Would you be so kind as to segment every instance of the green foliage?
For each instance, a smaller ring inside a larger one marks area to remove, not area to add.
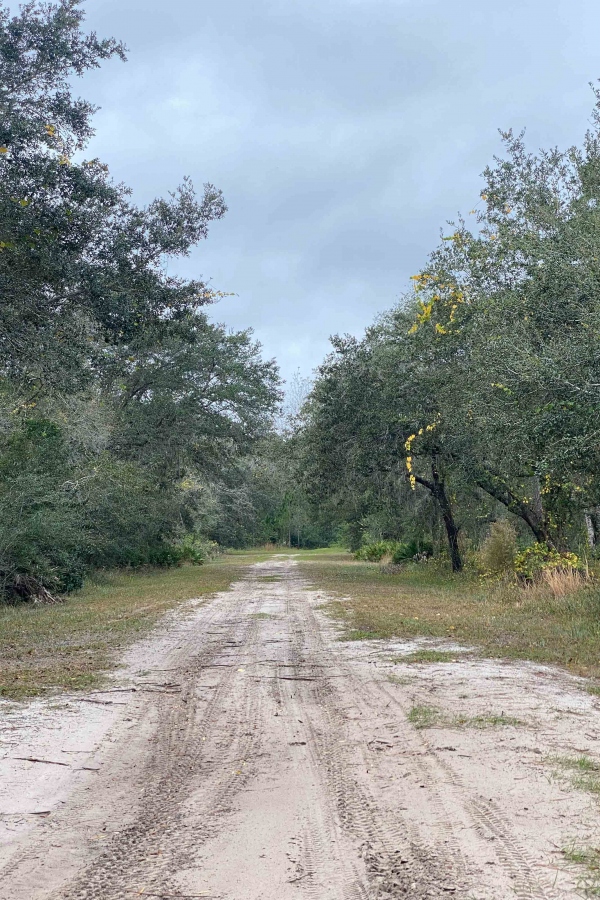
[[[553,570],[568,570],[577,571],[583,569],[582,563],[576,554],[569,552],[560,553],[553,548],[544,543],[535,543],[517,555],[514,562],[514,570],[520,578],[530,581],[540,576],[543,572]]]
[[[366,544],[354,553],[355,559],[373,562],[378,562],[388,556],[394,565],[407,561],[425,559],[433,554],[433,544],[425,540],[410,540],[405,542],[389,541],[379,541]]]
[[[209,224],[227,211],[220,191],[208,183],[198,199],[188,178],[175,192],[142,208],[133,205],[128,188],[114,182],[100,160],[82,161],[81,154],[92,134],[92,105],[72,95],[72,78],[114,56],[125,58],[121,43],[84,34],[81,0],[33,1],[13,16],[0,6],[0,421],[0,600],[47,599],[80,586],[84,575],[94,568],[177,565],[181,561],[202,562],[210,555],[213,532],[226,543],[246,543],[257,515],[256,502],[244,473],[256,445],[270,430],[279,399],[276,364],[263,359],[250,331],[232,332],[209,321],[203,307],[221,297],[201,282],[168,276],[168,259],[187,255],[197,242],[207,237]]]
[[[508,516],[519,537],[549,548],[542,564],[548,568],[557,553],[562,567],[576,568],[566,551],[578,549],[585,538],[584,514],[592,527],[600,501],[600,481],[598,385],[600,381],[600,272],[596,250],[600,231],[600,96],[597,92],[591,127],[580,147],[528,153],[522,135],[503,134],[504,154],[485,170],[481,201],[471,219],[459,219],[413,280],[414,291],[367,330],[364,338],[334,337],[332,353],[323,364],[306,408],[306,486],[316,510],[334,523],[351,525],[357,537],[373,518],[384,524],[381,539],[423,535],[440,551],[444,532],[453,570],[461,569],[463,550],[481,544],[490,523]],[[492,532],[483,547],[484,567],[491,572],[510,571],[515,548],[511,535]],[[520,560],[526,578],[534,567],[535,551]]]
[[[391,562],[396,565],[409,560],[413,560],[417,561],[426,559],[433,555],[433,546],[432,542],[424,540],[413,540],[396,544],[392,551]]]
[[[392,543],[385,541],[378,541],[380,542],[369,543],[362,547],[354,554],[356,559],[372,562],[377,562],[384,558],[383,557],[392,553],[394,548]]]

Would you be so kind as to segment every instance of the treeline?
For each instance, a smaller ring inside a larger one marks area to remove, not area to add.
[[[227,211],[221,192],[208,183],[199,198],[188,179],[170,196],[139,208],[126,187],[113,181],[101,160],[83,158],[92,131],[93,106],[72,94],[73,79],[112,57],[126,58],[122,44],[83,32],[80,0],[64,0],[52,5],[29,3],[15,17],[0,3],[0,560],[0,599],[49,598],[79,586],[87,571],[100,567],[171,564],[185,558],[201,562],[214,541],[226,547],[290,538],[306,516],[284,448],[287,438],[272,428],[281,397],[278,371],[273,361],[264,361],[250,331],[232,332],[210,321],[205,308],[219,297],[200,280],[185,280],[169,274],[168,261],[185,255]]]
[[[522,135],[503,134],[505,154],[485,170],[480,202],[465,218],[452,223],[421,272],[413,277],[414,290],[395,308],[380,317],[362,339],[335,337],[333,351],[322,366],[305,412],[304,451],[307,490],[322,518],[342,525],[353,548],[378,539],[429,541],[445,549],[455,571],[463,567],[465,552],[479,545],[496,519],[513,523],[522,546],[532,544],[539,559],[574,561],[567,551],[593,547],[598,539],[600,486],[600,97],[597,93],[591,126],[581,147],[529,153]]]

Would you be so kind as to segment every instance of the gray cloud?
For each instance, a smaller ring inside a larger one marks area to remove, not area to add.
[[[440,227],[459,210],[468,211],[478,199],[481,171],[499,147],[497,127],[526,127],[531,146],[580,141],[593,103],[587,83],[600,76],[600,8],[595,0],[508,0],[494,7],[468,0],[450,3],[439,0],[174,0],[89,0],[88,24],[99,32],[123,38],[130,48],[127,66],[114,62],[86,77],[81,91],[101,106],[92,152],[108,162],[115,177],[130,184],[140,202],[170,190],[188,173],[198,185],[210,180],[223,189],[230,211],[191,258],[177,265],[182,274],[206,276],[219,289],[236,292],[213,309],[213,315],[233,327],[253,326],[268,355],[277,357],[286,375],[298,367],[307,375],[326,353],[331,332],[358,332],[400,295],[437,242]]]

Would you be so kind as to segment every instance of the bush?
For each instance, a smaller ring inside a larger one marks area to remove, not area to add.
[[[364,545],[355,554],[355,558],[359,560],[363,560],[371,562],[379,562],[383,557],[391,552],[393,546],[390,542],[384,541],[379,541]]]
[[[396,544],[392,552],[391,563],[396,565],[409,560],[413,560],[418,561],[426,559],[433,555],[433,543],[426,541],[413,540]]]
[[[496,575],[515,572],[515,560],[517,556],[516,530],[512,524],[505,520],[491,523],[488,535],[481,546],[479,557],[481,566],[485,573]]]
[[[552,570],[563,571],[584,572],[584,566],[576,554],[569,552],[561,553],[545,543],[538,542],[515,556],[514,569],[520,579],[527,581],[533,581],[540,578],[543,574]]]
[[[202,565],[208,560],[215,557],[219,552],[219,545],[215,542],[204,539],[193,533],[185,536],[177,549],[179,554],[179,560],[189,562],[196,565]]]
[[[412,540],[404,542],[388,541],[382,540],[365,545],[354,554],[356,559],[372,562],[380,562],[386,557],[390,557],[390,562],[395,565],[406,561],[427,558],[433,554],[433,545],[430,541]]]

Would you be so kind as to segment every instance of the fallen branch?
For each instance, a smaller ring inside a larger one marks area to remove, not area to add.
[[[12,759],[23,761],[27,761],[35,763],[49,764],[67,767],[70,767],[70,764],[62,762],[53,761],[39,758],[29,757],[15,757]]]
[[[286,881],[290,884],[295,883],[305,878],[314,874],[312,871],[309,871],[293,879]]]
[[[90,698],[78,697],[74,697],[73,699],[79,702],[84,702],[91,703],[97,705],[129,705],[126,703],[122,703],[111,701],[107,701],[95,700]]]

